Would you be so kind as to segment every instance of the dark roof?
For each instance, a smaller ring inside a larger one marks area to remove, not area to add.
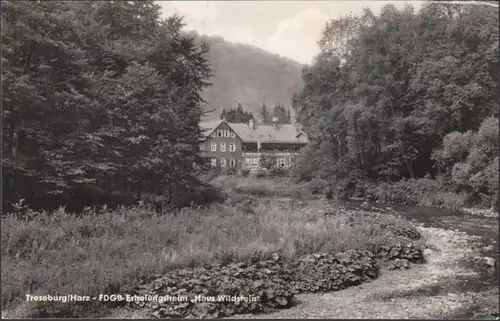
[[[231,123],[225,122],[239,137],[244,143],[256,143],[258,140],[262,143],[300,143],[307,144],[307,135],[301,131],[297,130],[295,126],[291,124],[279,124],[275,126],[269,125],[256,124],[254,129],[250,128],[249,124],[243,123]],[[204,132],[205,136],[208,136],[222,124],[225,120],[215,120],[217,121],[212,121],[200,123],[200,126]]]

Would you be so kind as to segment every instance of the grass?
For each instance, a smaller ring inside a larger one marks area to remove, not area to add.
[[[243,177],[227,175],[222,175],[214,178],[211,182],[214,186],[221,188],[226,191],[231,192],[231,191],[243,194],[258,196],[292,197],[295,198],[312,198],[313,194],[307,183],[297,184],[287,177],[280,177],[272,179],[266,178],[259,178],[255,176]]]
[[[51,213],[31,213],[34,215],[6,215],[2,219],[1,254],[2,263],[1,274],[2,283],[1,302],[3,311],[19,304],[27,293],[95,295],[105,293],[124,293],[149,278],[172,269],[220,260],[225,261],[243,261],[253,258],[266,258],[278,251],[286,258],[314,252],[344,251],[350,249],[372,249],[384,243],[390,236],[384,231],[368,224],[359,224],[352,227],[344,226],[341,220],[326,219],[315,205],[290,202],[286,204],[275,202],[257,203],[250,212],[239,206],[215,204],[203,209],[186,209],[166,215],[159,215],[144,205],[99,213],[90,212],[79,216],[71,215],[62,210]],[[86,304],[35,305],[28,315],[78,317],[106,315],[106,307],[96,303]]]
[[[445,192],[439,191],[432,194],[427,194],[423,196],[419,202],[419,205],[423,206],[432,207],[441,207],[453,211],[459,211],[465,208],[468,204],[468,198],[466,193],[461,193]]]

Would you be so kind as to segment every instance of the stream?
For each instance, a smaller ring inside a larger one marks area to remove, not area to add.
[[[475,236],[480,237],[475,244],[480,256],[485,257],[491,257],[498,261],[499,257],[498,238],[499,240],[499,222],[497,217],[487,217],[459,212],[453,212],[445,209],[398,205],[382,205],[374,203],[368,203],[368,208],[384,210],[389,208],[394,210],[409,220],[414,222],[423,224],[424,227],[431,227],[463,232],[471,236]],[[498,288],[499,281],[498,264],[493,268],[488,268],[469,260],[460,263],[473,268],[479,272],[479,278],[460,280],[456,283],[449,286],[443,285],[442,289],[436,288],[432,294],[433,295],[440,291],[445,291],[449,292],[458,291],[476,291],[478,292]],[[350,201],[346,206],[357,208],[362,208],[361,202],[356,202]],[[365,208],[367,203],[363,203]]]
[[[439,282],[424,287],[411,296],[439,297],[445,295],[462,294],[468,292],[478,293],[490,297],[494,302],[498,302],[499,274],[498,264],[494,267],[490,267],[485,264],[478,263],[478,257],[489,257],[499,261],[499,249],[498,245],[499,235],[499,217],[488,217],[469,214],[465,212],[454,212],[444,209],[402,205],[396,205],[372,203],[351,200],[347,202],[340,202],[342,206],[352,209],[360,209],[385,213],[395,212],[418,225],[428,228],[435,228],[464,233],[472,237],[467,244],[473,249],[473,255],[458,259],[457,265],[471,270],[477,273],[468,274],[457,277],[444,279]],[[492,316],[481,316],[482,311],[477,307],[446,317],[446,319],[485,319],[498,317],[498,304],[493,304],[497,306],[486,310],[493,312]],[[320,202],[325,204],[334,205],[339,203],[325,200],[311,200],[306,203]],[[281,199],[279,201],[294,202],[290,199]]]

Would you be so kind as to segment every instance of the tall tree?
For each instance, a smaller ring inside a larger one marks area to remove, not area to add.
[[[264,101],[262,104],[260,111],[260,115],[264,123],[268,123],[270,120],[270,112],[267,106]]]
[[[290,123],[289,119],[289,115],[287,110],[283,105],[278,102],[277,102],[273,108],[272,117],[276,117],[278,119],[278,123],[282,124],[286,124]]]
[[[204,112],[200,95],[212,73],[205,57],[208,47],[195,45],[193,39],[182,35],[182,19],[175,16],[166,20],[160,20],[159,7],[153,1],[131,2],[23,2],[3,1],[2,6],[2,39],[4,47],[2,51],[3,120],[6,136],[3,142],[3,149],[11,152],[2,161],[4,184],[4,199],[11,202],[23,197],[33,204],[45,201],[54,205],[82,200],[90,203],[98,195],[102,198],[114,191],[135,192],[140,197],[142,192],[155,193],[184,189],[192,181],[197,167],[203,163],[198,152],[201,133],[198,124]]]

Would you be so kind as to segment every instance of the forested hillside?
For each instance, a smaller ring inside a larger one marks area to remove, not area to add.
[[[432,205],[441,205],[447,198],[454,201],[462,199],[462,205],[477,202],[488,204],[498,201],[498,57],[499,31],[498,8],[476,5],[435,3],[426,4],[417,14],[410,5],[399,11],[392,5],[385,6],[378,17],[366,10],[362,16],[353,16],[331,21],[324,31],[321,41],[321,52],[315,64],[304,70],[305,89],[294,98],[294,106],[300,123],[307,129],[311,142],[297,173],[303,179],[317,181],[319,189],[335,185],[346,197],[355,194],[369,196],[367,185],[374,183],[383,187],[374,191],[371,196],[385,199],[390,186],[394,186],[394,194],[415,192],[412,202],[422,196],[439,197]],[[405,197],[393,196],[388,200],[399,201]],[[441,193],[436,193],[436,183]]]
[[[220,37],[199,36],[199,40],[206,42],[210,48],[207,57],[214,71],[214,75],[211,79],[212,86],[205,88],[202,95],[208,104],[206,109],[215,110],[208,118],[217,119],[223,109],[236,108],[239,102],[245,111],[250,112],[259,117],[259,110],[263,102],[271,106],[278,102],[289,108],[293,95],[301,90],[303,86],[301,75],[302,65],[292,60],[269,53],[254,46],[234,43],[227,41]]]

